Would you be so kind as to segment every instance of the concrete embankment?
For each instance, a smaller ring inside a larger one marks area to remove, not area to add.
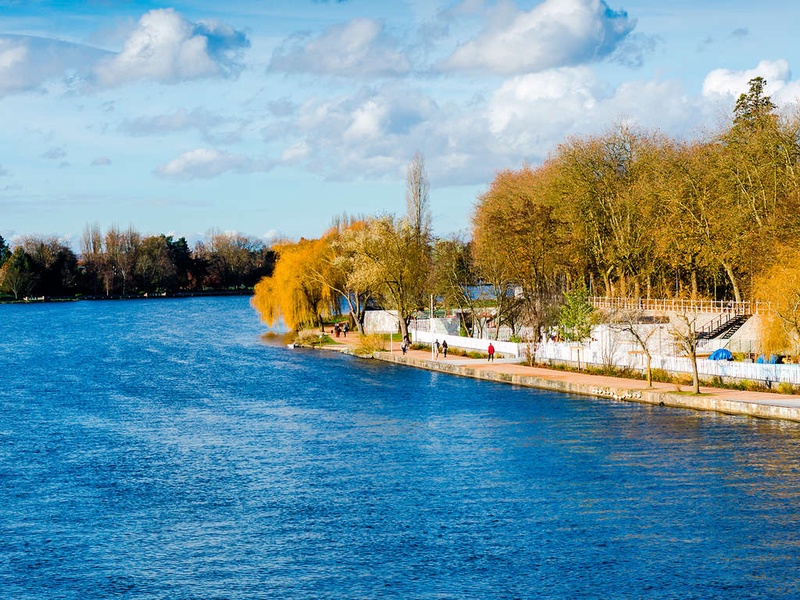
[[[642,381],[559,371],[530,367],[511,361],[489,362],[458,358],[435,360],[421,356],[419,352],[403,355],[398,353],[378,352],[373,355],[378,360],[455,375],[546,390],[664,406],[762,418],[788,420],[800,422],[800,398],[777,394],[708,388],[701,388],[701,395],[679,391],[668,384],[657,384],[652,388],[646,388],[646,382]]]

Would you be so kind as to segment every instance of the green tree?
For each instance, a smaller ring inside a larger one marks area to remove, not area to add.
[[[0,268],[11,255],[11,250],[6,243],[6,242],[2,236],[0,236]]]
[[[564,341],[582,343],[591,336],[592,328],[595,322],[593,306],[588,302],[589,294],[588,289],[583,285],[565,293],[563,302],[558,312],[558,330],[561,337]]]
[[[36,282],[36,276],[34,272],[31,258],[27,255],[22,247],[18,246],[13,251],[10,256],[0,268],[0,289],[12,294],[16,300],[23,296],[28,295],[33,288]]]

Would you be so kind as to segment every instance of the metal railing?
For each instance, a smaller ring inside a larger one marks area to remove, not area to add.
[[[757,301],[745,301],[741,302],[709,300],[632,298],[620,297],[591,297],[587,300],[595,309],[620,310],[632,311],[637,310],[643,310],[659,312],[694,313],[702,312],[709,313],[726,313],[732,315],[750,315],[764,313],[769,310],[769,303]]]

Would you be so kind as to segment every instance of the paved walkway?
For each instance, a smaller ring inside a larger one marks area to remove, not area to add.
[[[646,381],[526,366],[516,358],[496,359],[492,363],[485,359],[475,359],[452,355],[446,358],[440,354],[438,359],[433,359],[429,350],[409,350],[406,355],[402,354],[398,343],[394,342],[392,351],[376,353],[376,358],[415,367],[446,372],[459,375],[548,389],[641,402],[762,417],[800,421],[800,396],[787,395],[765,392],[753,392],[701,386],[701,396],[691,394],[691,386],[662,383],[654,383],[652,388],[648,388]],[[330,350],[351,351],[358,343],[358,333],[350,332],[347,337],[336,338],[337,345]]]

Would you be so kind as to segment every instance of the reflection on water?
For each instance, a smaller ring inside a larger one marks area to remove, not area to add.
[[[0,596],[11,598],[373,598],[799,598],[800,429],[797,425],[576,397],[452,377],[315,351],[290,350],[278,339],[267,340],[245,297],[0,307]]]

